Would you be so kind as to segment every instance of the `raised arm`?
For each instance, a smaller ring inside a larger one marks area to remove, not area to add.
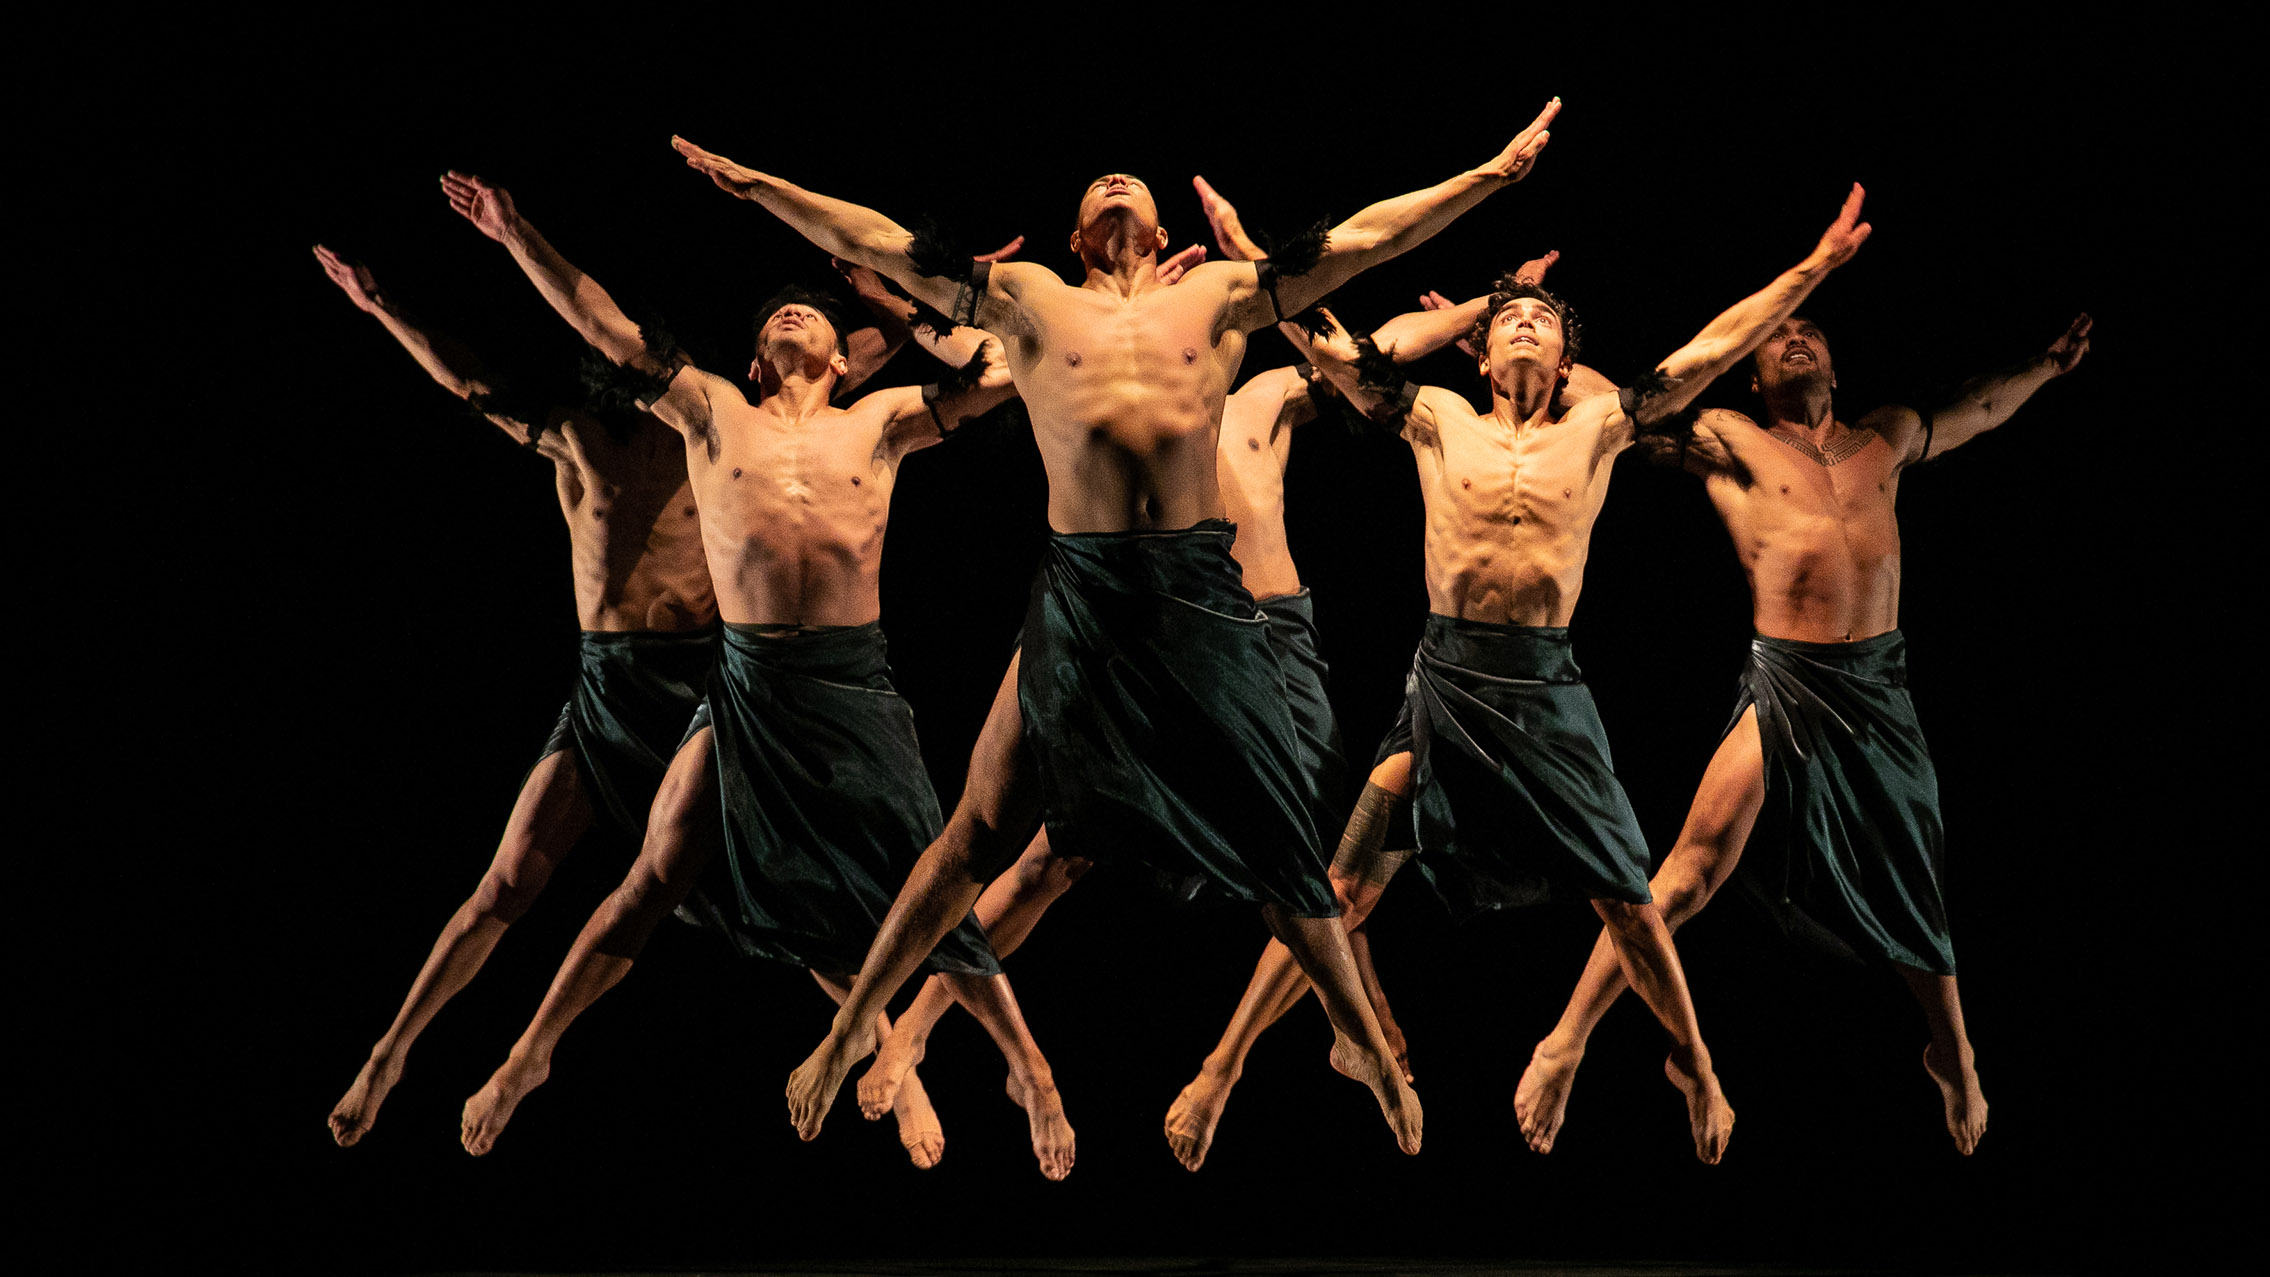
[[[709,177],[720,189],[764,207],[832,256],[873,270],[899,284],[924,304],[941,311],[952,311],[961,285],[944,275],[924,274],[914,258],[915,235],[876,210],[811,192],[783,180],[736,163],[674,136],[671,142],[691,167]]]
[[[1526,177],[1550,137],[1548,126],[1561,108],[1557,97],[1491,161],[1428,188],[1375,203],[1331,229],[1315,265],[1301,273],[1284,275],[1276,285],[1277,305],[1285,317],[1304,310],[1356,275],[1424,242],[1496,190]]]
[[[590,344],[615,364],[630,364],[645,351],[638,325],[625,315],[604,288],[565,259],[518,212],[510,193],[475,176],[452,170],[440,180],[451,207],[485,235],[503,245],[546,300]]]
[[[1630,402],[1618,410],[1642,428],[1672,416],[1687,407],[1710,382],[1752,352],[1837,267],[1850,260],[1873,229],[1858,219],[1865,191],[1856,182],[1836,219],[1810,254],[1795,267],[1781,274],[1765,289],[1741,301],[1712,321],[1701,333],[1662,362],[1650,375],[1637,379],[1625,395]]]
[[[2075,318],[2063,335],[2040,353],[2018,364],[1965,382],[1954,399],[1925,419],[1906,409],[1885,410],[1870,417],[1883,416],[1891,420],[1868,422],[1886,433],[1900,432],[1889,440],[1908,465],[1936,457],[2002,424],[2031,396],[2050,381],[2072,371],[2087,353],[2092,320],[2086,313]]]
[[[879,391],[862,402],[881,401],[890,415],[884,434],[885,444],[898,455],[935,444],[957,430],[968,419],[984,414],[1016,394],[1001,340],[981,330],[962,327],[941,337],[919,328],[915,338],[949,364],[950,372],[937,383]]]
[[[474,176],[453,171],[442,178],[443,189],[453,209],[506,248],[544,298],[608,362],[631,371],[634,384],[621,386],[644,408],[675,429],[697,438],[707,434],[716,397],[741,397],[738,388],[722,378],[696,370],[679,354],[649,350],[646,333],[623,312],[604,288],[565,259],[518,212],[509,193]]]
[[[316,245],[313,253],[329,278],[341,289],[356,308],[373,316],[444,390],[475,405],[490,420],[523,445],[539,440],[545,421],[538,413],[494,403],[499,387],[485,375],[478,360],[460,344],[428,330],[407,316],[378,286],[370,270],[323,245]]]

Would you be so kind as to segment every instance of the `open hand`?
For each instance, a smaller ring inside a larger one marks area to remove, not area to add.
[[[1026,237],[1019,235],[1003,247],[990,253],[975,255],[972,260],[980,262],[997,263],[1011,259],[1022,248]]]
[[[1549,250],[1545,255],[1522,264],[1512,275],[1515,282],[1535,287],[1540,287],[1546,274],[1557,261],[1560,255],[1558,250]]]
[[[1431,291],[1418,298],[1422,310],[1431,311],[1455,309],[1458,304],[1438,291]],[[1456,343],[1458,349],[1469,356],[1474,356],[1476,352],[1470,339],[1461,337]],[[1524,265],[1524,271],[1535,262]]]
[[[746,196],[761,180],[762,174],[697,146],[674,134],[670,144],[683,156],[690,167],[705,174],[721,189],[738,196]]]
[[[442,177],[441,185],[452,209],[469,220],[488,237],[502,243],[517,225],[519,219],[512,198],[505,189],[488,184],[476,176],[452,170]]]
[[[1870,224],[1858,220],[1865,192],[1861,184],[1855,183],[1844,203],[1836,220],[1824,234],[1812,255],[1812,263],[1823,268],[1838,267],[1849,261],[1873,231]]]
[[[2064,334],[2049,346],[2046,353],[2053,360],[2057,375],[2069,373],[2087,353],[2089,345],[2088,336],[2094,321],[2084,312],[2074,320]]]
[[[313,247],[314,254],[329,278],[345,292],[356,307],[366,313],[377,314],[384,310],[384,299],[370,271],[362,265],[349,261],[327,247],[319,244]]]
[[[1203,263],[1208,252],[1203,245],[1194,244],[1169,257],[1156,268],[1161,284],[1172,284],[1178,282],[1189,269]]]
[[[1218,246],[1224,257],[1235,261],[1256,260],[1266,255],[1244,229],[1236,209],[1200,176],[1194,176],[1193,183]]]
[[[1502,178],[1509,182],[1516,182],[1525,177],[1550,139],[1549,125],[1561,109],[1561,99],[1556,96],[1548,102],[1536,118],[1509,143],[1482,171]]]

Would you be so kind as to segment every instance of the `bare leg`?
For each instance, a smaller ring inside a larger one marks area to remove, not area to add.
[[[900,1142],[917,1169],[931,1169],[942,1160],[944,1141],[942,1127],[919,1078],[910,1070],[904,1079],[902,1090],[902,1102],[897,1110]],[[814,970],[813,978],[839,1007],[848,995],[848,987]],[[891,1030],[891,1024],[885,1019],[879,1022],[878,1029],[887,1038]]]
[[[1054,856],[1044,828],[1033,839],[1011,870],[988,885],[975,906],[976,917],[996,955],[1005,959],[1018,947],[1044,912],[1093,866],[1086,859]],[[864,1116],[873,1121],[890,1112],[902,1078],[925,1057],[928,1034],[955,1002],[954,992],[941,976],[932,976],[924,982],[917,996],[876,1050],[875,1060],[856,1086],[858,1102]]]
[[[1662,926],[1671,933],[1700,911],[1733,870],[1764,800],[1762,751],[1753,710],[1746,712],[1716,751],[1706,771],[1676,844],[1650,882]],[[1559,1023],[1537,1046],[1516,1090],[1515,1108],[1525,1138],[1532,1150],[1549,1154],[1564,1119],[1567,1100],[1590,1033],[1629,983],[1617,945],[1605,927]]]
[[[1960,1154],[1972,1155],[1987,1126],[1988,1108],[1976,1073],[1974,1053],[1965,1028],[1956,977],[1938,975],[1902,965],[1897,968],[1921,1005],[1932,1036],[1924,1054],[1924,1067],[1941,1091],[1947,1128]]]
[[[1697,1157],[1708,1164],[1718,1163],[1730,1138],[1735,1115],[1717,1082],[1679,959],[1657,905],[1636,905],[1598,898],[1592,902],[1602,918],[1627,982],[1636,990],[1672,1038],[1674,1045],[1665,1065],[1667,1075],[1686,1100]]]
[[[1314,985],[1336,1035],[1329,1058],[1333,1069],[1370,1087],[1403,1153],[1416,1154],[1421,1148],[1424,1116],[1419,1101],[1394,1065],[1392,1052],[1365,997],[1350,954],[1342,918],[1302,918],[1277,905],[1263,906],[1263,918],[1290,950]]]
[[[626,975],[657,924],[683,901],[723,838],[720,801],[710,761],[714,733],[706,728],[689,740],[673,759],[652,808],[641,853],[623,883],[599,906],[573,945],[535,1017],[498,1070],[464,1106],[461,1139],[468,1152],[478,1156],[490,1150],[520,1101],[547,1078],[551,1057],[562,1034],[573,1020]]]
[[[1022,723],[1016,695],[1017,662],[1013,658],[976,744],[964,793],[941,836],[919,858],[885,918],[855,982],[828,1035],[788,1081],[786,1095],[791,1117],[802,1139],[815,1139],[850,1066],[876,1048],[875,1020],[888,1001],[945,934],[958,924],[979,898],[984,880],[1014,856],[1038,821],[1038,793],[1021,775]],[[1011,1067],[1047,1076],[1012,1054]]]
[[[1032,1145],[1041,1172],[1050,1180],[1063,1180],[1074,1165],[1075,1138],[1053,1080],[1052,1071],[1027,1029],[1006,976],[943,975],[955,997],[979,1020],[1009,1063],[1006,1093],[1028,1116]]]
[[[460,905],[434,944],[396,1016],[327,1120],[338,1145],[351,1147],[371,1129],[380,1106],[402,1074],[410,1048],[439,1009],[474,977],[509,925],[521,917],[543,889],[555,867],[590,825],[593,813],[572,751],[564,750],[541,759],[525,781],[493,859],[473,895]]]
[[[1366,994],[1394,1056],[1397,1067],[1407,1083],[1415,1084],[1415,1076],[1408,1061],[1408,1045],[1394,1018],[1372,959],[1367,925],[1359,924],[1349,931],[1348,937],[1351,953]]]
[[[1312,986],[1291,951],[1280,939],[1268,942],[1237,1008],[1216,1047],[1204,1060],[1198,1075],[1178,1094],[1165,1120],[1165,1135],[1175,1157],[1190,1171],[1202,1167],[1229,1096],[1241,1076],[1245,1059],[1263,1031],[1305,996]],[[1394,803],[1410,789],[1410,755],[1398,754],[1375,768],[1334,859],[1332,882],[1343,908],[1345,926],[1360,927],[1404,857],[1381,853]]]

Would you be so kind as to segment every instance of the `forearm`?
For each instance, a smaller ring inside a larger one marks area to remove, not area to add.
[[[1405,313],[1382,323],[1372,334],[1375,344],[1399,363],[1412,362],[1455,342],[1469,333],[1487,308],[1489,298],[1484,296],[1454,307]]]
[[[1719,315],[1692,340],[1657,367],[1662,383],[1646,396],[1643,420],[1655,420],[1685,408],[1709,383],[1757,348],[1774,329],[1794,312],[1827,275],[1831,268],[1811,258],[1777,277],[1771,284]]]
[[[1449,225],[1453,220],[1508,183],[1507,177],[1472,169],[1436,185],[1374,203],[1331,230],[1328,254],[1348,254],[1360,258],[1363,266],[1374,265],[1410,249]]]
[[[589,343],[615,364],[628,363],[645,349],[639,328],[620,308],[602,286],[564,258],[534,227],[524,220],[516,220],[504,242],[507,249],[549,305]]]
[[[1972,379],[1959,390],[1953,400],[1932,414],[1930,455],[1937,455],[2003,423],[2033,394],[2059,374],[2056,360],[2046,352],[2017,365]]]
[[[906,284],[907,248],[914,236],[888,217],[863,206],[811,192],[779,178],[758,174],[739,194],[777,216],[818,247],[843,260],[867,267]]]
[[[482,377],[479,363],[463,347],[444,341],[420,327],[390,304],[381,302],[373,314],[387,331],[442,388],[461,399],[489,391],[492,387]]]

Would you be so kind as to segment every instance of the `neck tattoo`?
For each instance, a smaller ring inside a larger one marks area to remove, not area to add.
[[[1804,439],[1794,438],[1777,430],[1766,432],[1772,437],[1821,466],[1832,467],[1857,455],[1876,434],[1870,427],[1846,431],[1844,435],[1832,441],[1825,450]]]

